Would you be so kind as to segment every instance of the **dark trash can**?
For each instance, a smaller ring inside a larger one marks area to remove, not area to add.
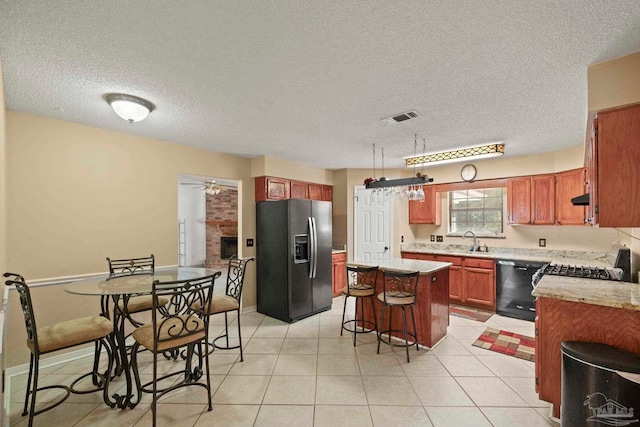
[[[561,426],[566,427],[587,426],[591,427],[608,426],[640,426],[640,355],[605,344],[573,341],[561,343],[562,359]]]

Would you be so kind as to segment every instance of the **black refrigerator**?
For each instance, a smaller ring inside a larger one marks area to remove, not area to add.
[[[331,202],[300,199],[257,202],[257,232],[256,236],[257,264],[257,312],[291,323],[311,315],[330,309],[332,301],[332,206]]]

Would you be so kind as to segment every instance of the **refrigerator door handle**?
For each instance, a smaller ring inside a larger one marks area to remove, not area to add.
[[[315,269],[315,238],[313,218],[309,216],[308,220],[309,238],[310,242],[309,265],[309,278],[313,278]]]
[[[313,260],[314,258],[313,267],[313,277],[311,278],[315,278],[317,273],[318,257],[318,246],[317,229],[316,225],[315,216],[310,219],[312,220],[313,228]]]

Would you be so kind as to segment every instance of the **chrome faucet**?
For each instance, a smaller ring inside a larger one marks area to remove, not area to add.
[[[477,250],[478,246],[477,242],[477,238],[474,232],[470,230],[468,230],[463,234],[462,238],[465,239],[469,233],[473,237],[474,241],[473,240],[473,245],[471,249],[472,250],[474,251]]]

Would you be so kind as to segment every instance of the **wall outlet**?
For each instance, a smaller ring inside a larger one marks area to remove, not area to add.
[[[546,239],[542,238],[540,238],[539,241],[539,247],[546,247]]]
[[[404,241],[404,237],[402,234],[401,239],[401,243],[405,242]]]
[[[249,247],[253,247],[254,245],[254,240],[252,239],[246,239],[246,246]]]
[[[443,236],[439,235],[437,236],[436,237],[436,241],[439,242],[443,242]]]
[[[431,242],[435,242],[435,235],[430,235],[430,240]]]

